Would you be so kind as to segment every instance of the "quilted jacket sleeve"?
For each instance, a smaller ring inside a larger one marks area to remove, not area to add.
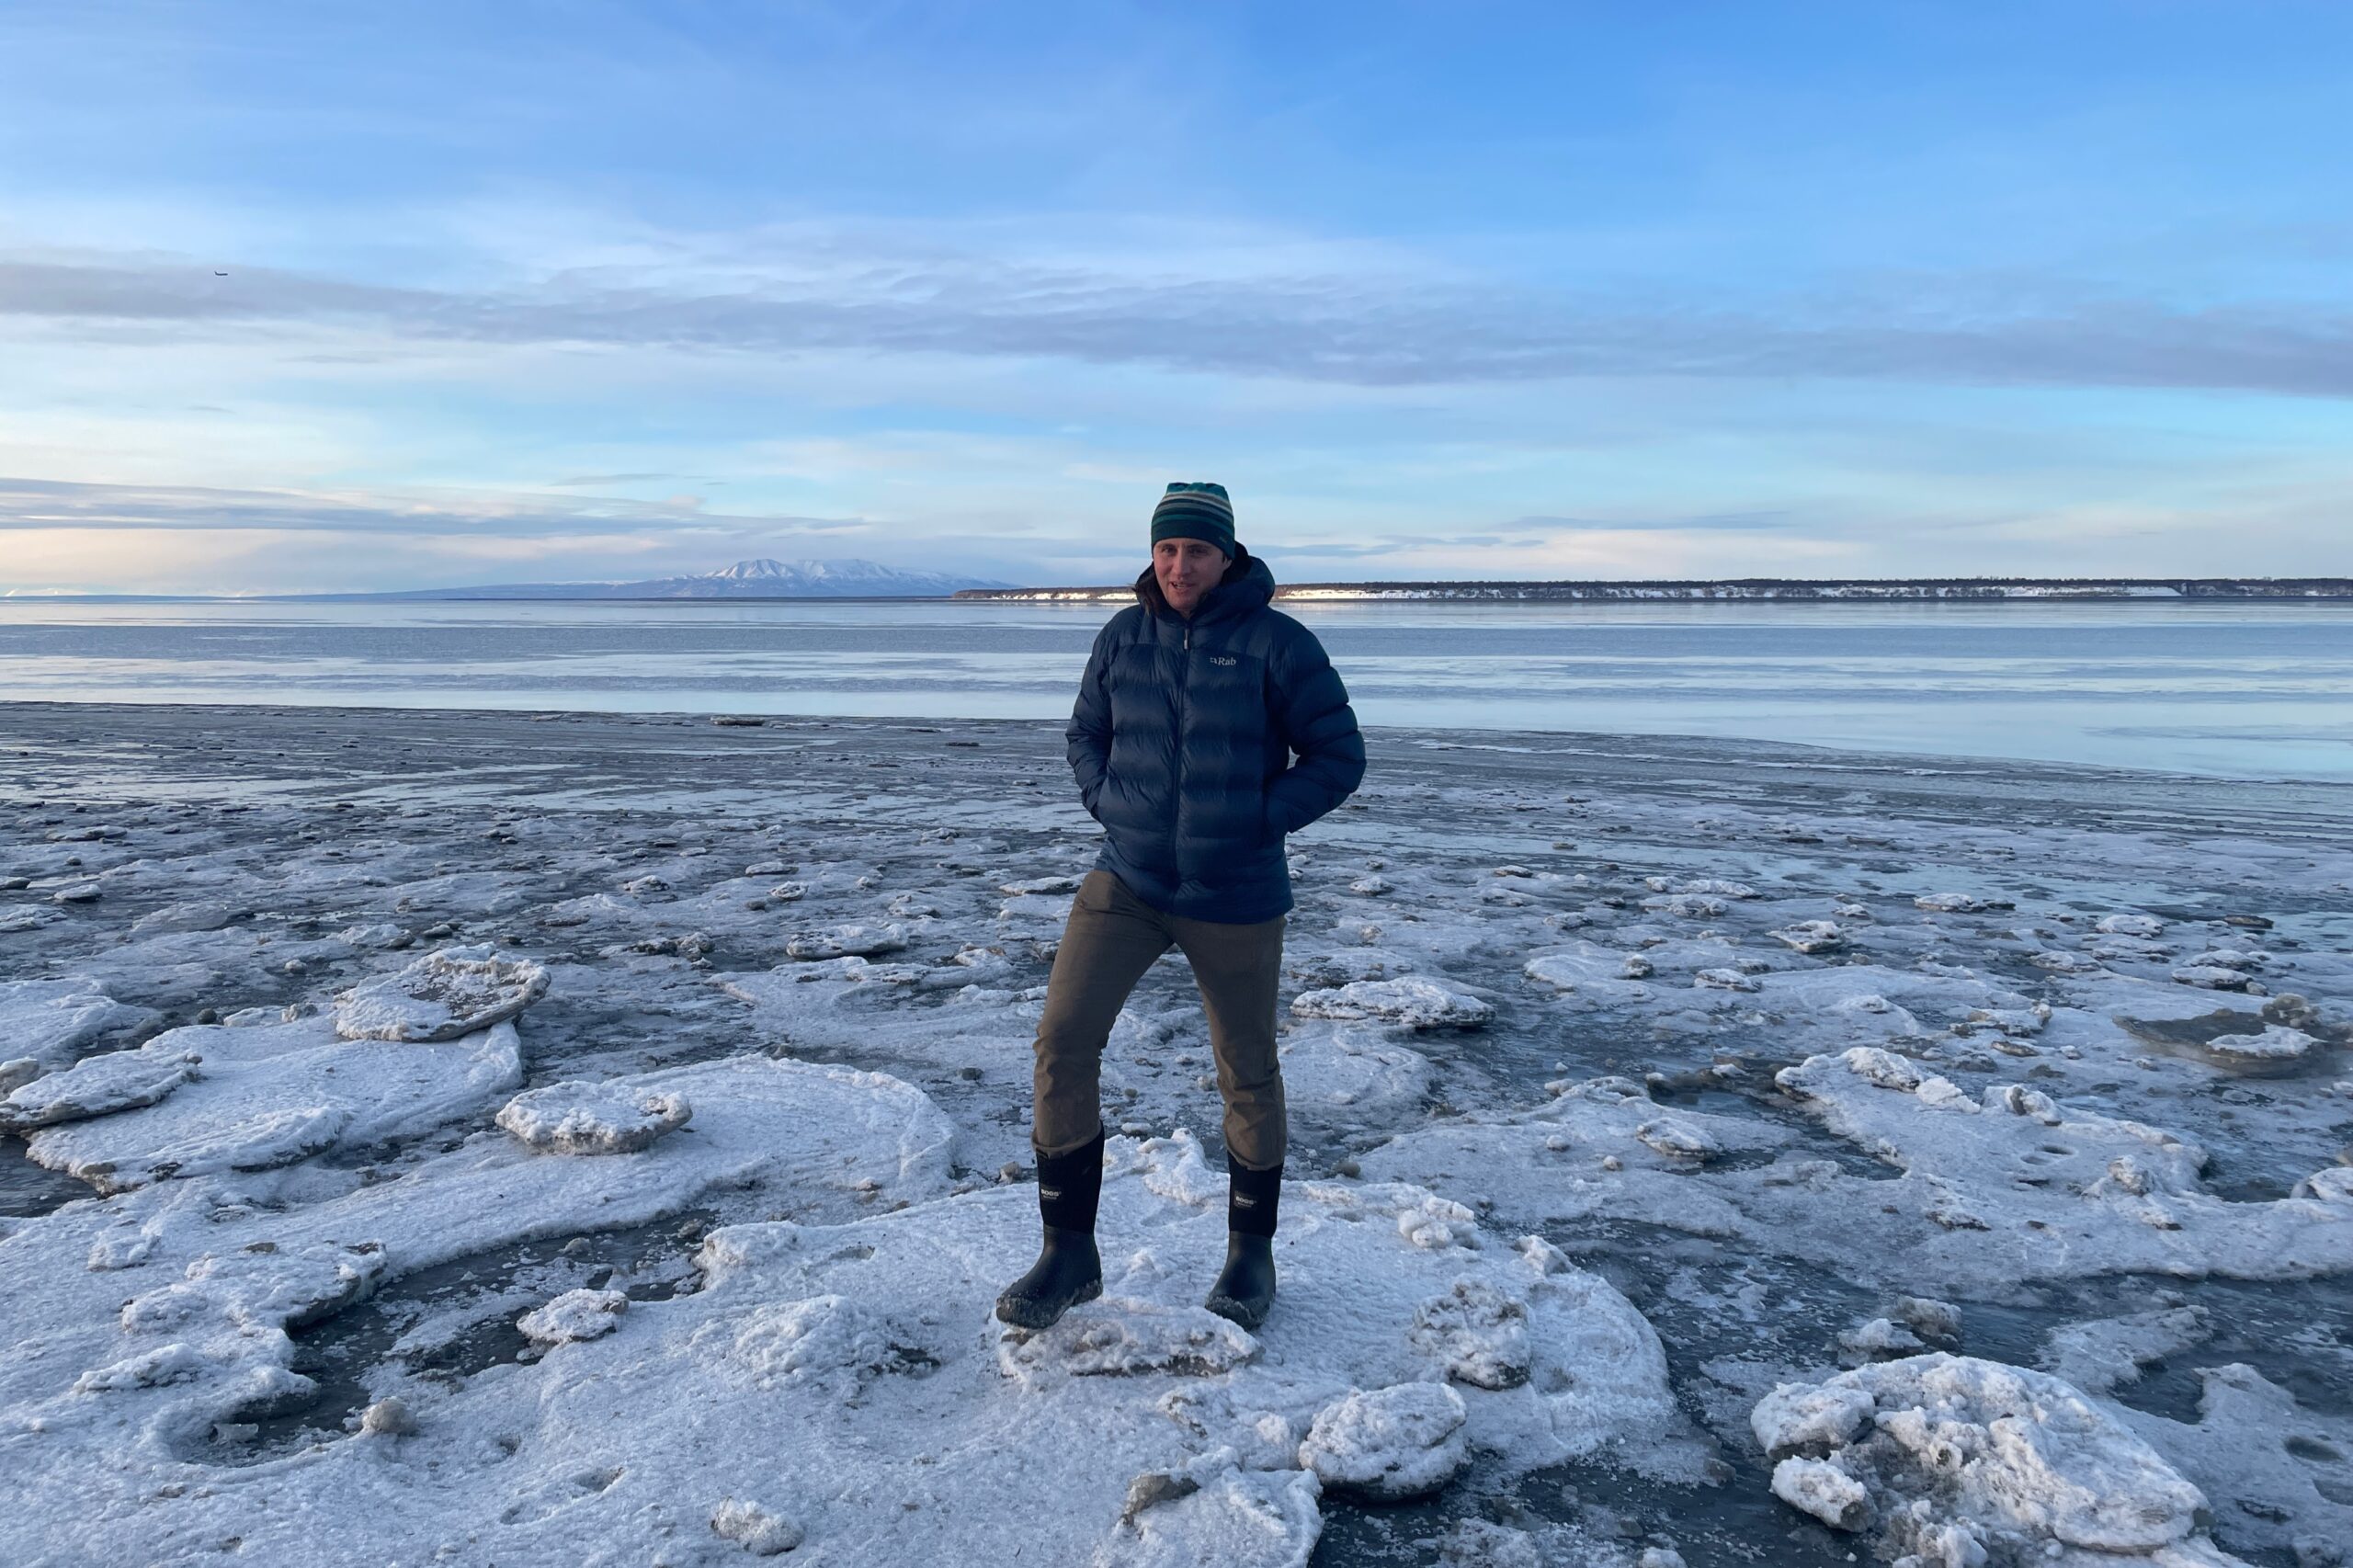
[[[1271,672],[1269,699],[1281,739],[1297,759],[1267,786],[1268,826],[1279,834],[1297,831],[1337,807],[1360,784],[1367,762],[1363,741],[1343,683],[1315,635],[1301,626],[1278,647]]]
[[[1086,810],[1095,815],[1108,768],[1112,733],[1110,704],[1105,684],[1111,641],[1111,627],[1107,625],[1096,641],[1081,681],[1074,712],[1066,731],[1067,754]]]

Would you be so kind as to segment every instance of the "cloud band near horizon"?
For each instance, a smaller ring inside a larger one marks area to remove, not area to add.
[[[242,326],[348,325],[411,343],[602,347],[746,353],[924,353],[1063,359],[1210,374],[1392,387],[1607,377],[1843,378],[1994,386],[2197,389],[2353,398],[2353,314],[2286,301],[2197,308],[2050,287],[1985,320],[1985,290],[1916,288],[1900,313],[1861,304],[1893,293],[1883,278],[1859,282],[1824,300],[1790,302],[1770,316],[1692,299],[1647,306],[1578,304],[1529,290],[1378,276],[1277,276],[1211,281],[971,259],[951,266],[877,257],[828,288],[785,277],[723,290],[661,279],[547,278],[503,290],[458,293],[238,266],[224,278],[193,258],[136,262],[0,258],[0,315],[40,324],[141,326],[158,335],[219,334]]]

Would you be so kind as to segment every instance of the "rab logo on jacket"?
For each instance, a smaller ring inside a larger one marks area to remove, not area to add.
[[[1238,663],[1238,659],[1233,656],[1211,654],[1209,662],[1215,666],[1235,666]]]

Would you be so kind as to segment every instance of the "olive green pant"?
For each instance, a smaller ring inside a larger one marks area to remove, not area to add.
[[[1277,1053],[1276,1015],[1285,920],[1230,925],[1166,915],[1141,901],[1114,875],[1099,869],[1087,875],[1076,895],[1053,966],[1035,1044],[1033,1142],[1045,1154],[1067,1153],[1091,1142],[1101,1129],[1099,1088],[1101,1055],[1118,1015],[1145,971],[1173,945],[1191,964],[1210,1028],[1224,1115],[1223,1136],[1231,1161],[1261,1171],[1283,1163],[1287,1145],[1285,1102]]]

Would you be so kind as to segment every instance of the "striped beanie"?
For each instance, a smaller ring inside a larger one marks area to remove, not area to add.
[[[1235,553],[1234,513],[1225,488],[1216,483],[1172,482],[1154,511],[1150,536],[1154,546],[1167,539],[1194,539],[1209,542],[1229,558]]]

